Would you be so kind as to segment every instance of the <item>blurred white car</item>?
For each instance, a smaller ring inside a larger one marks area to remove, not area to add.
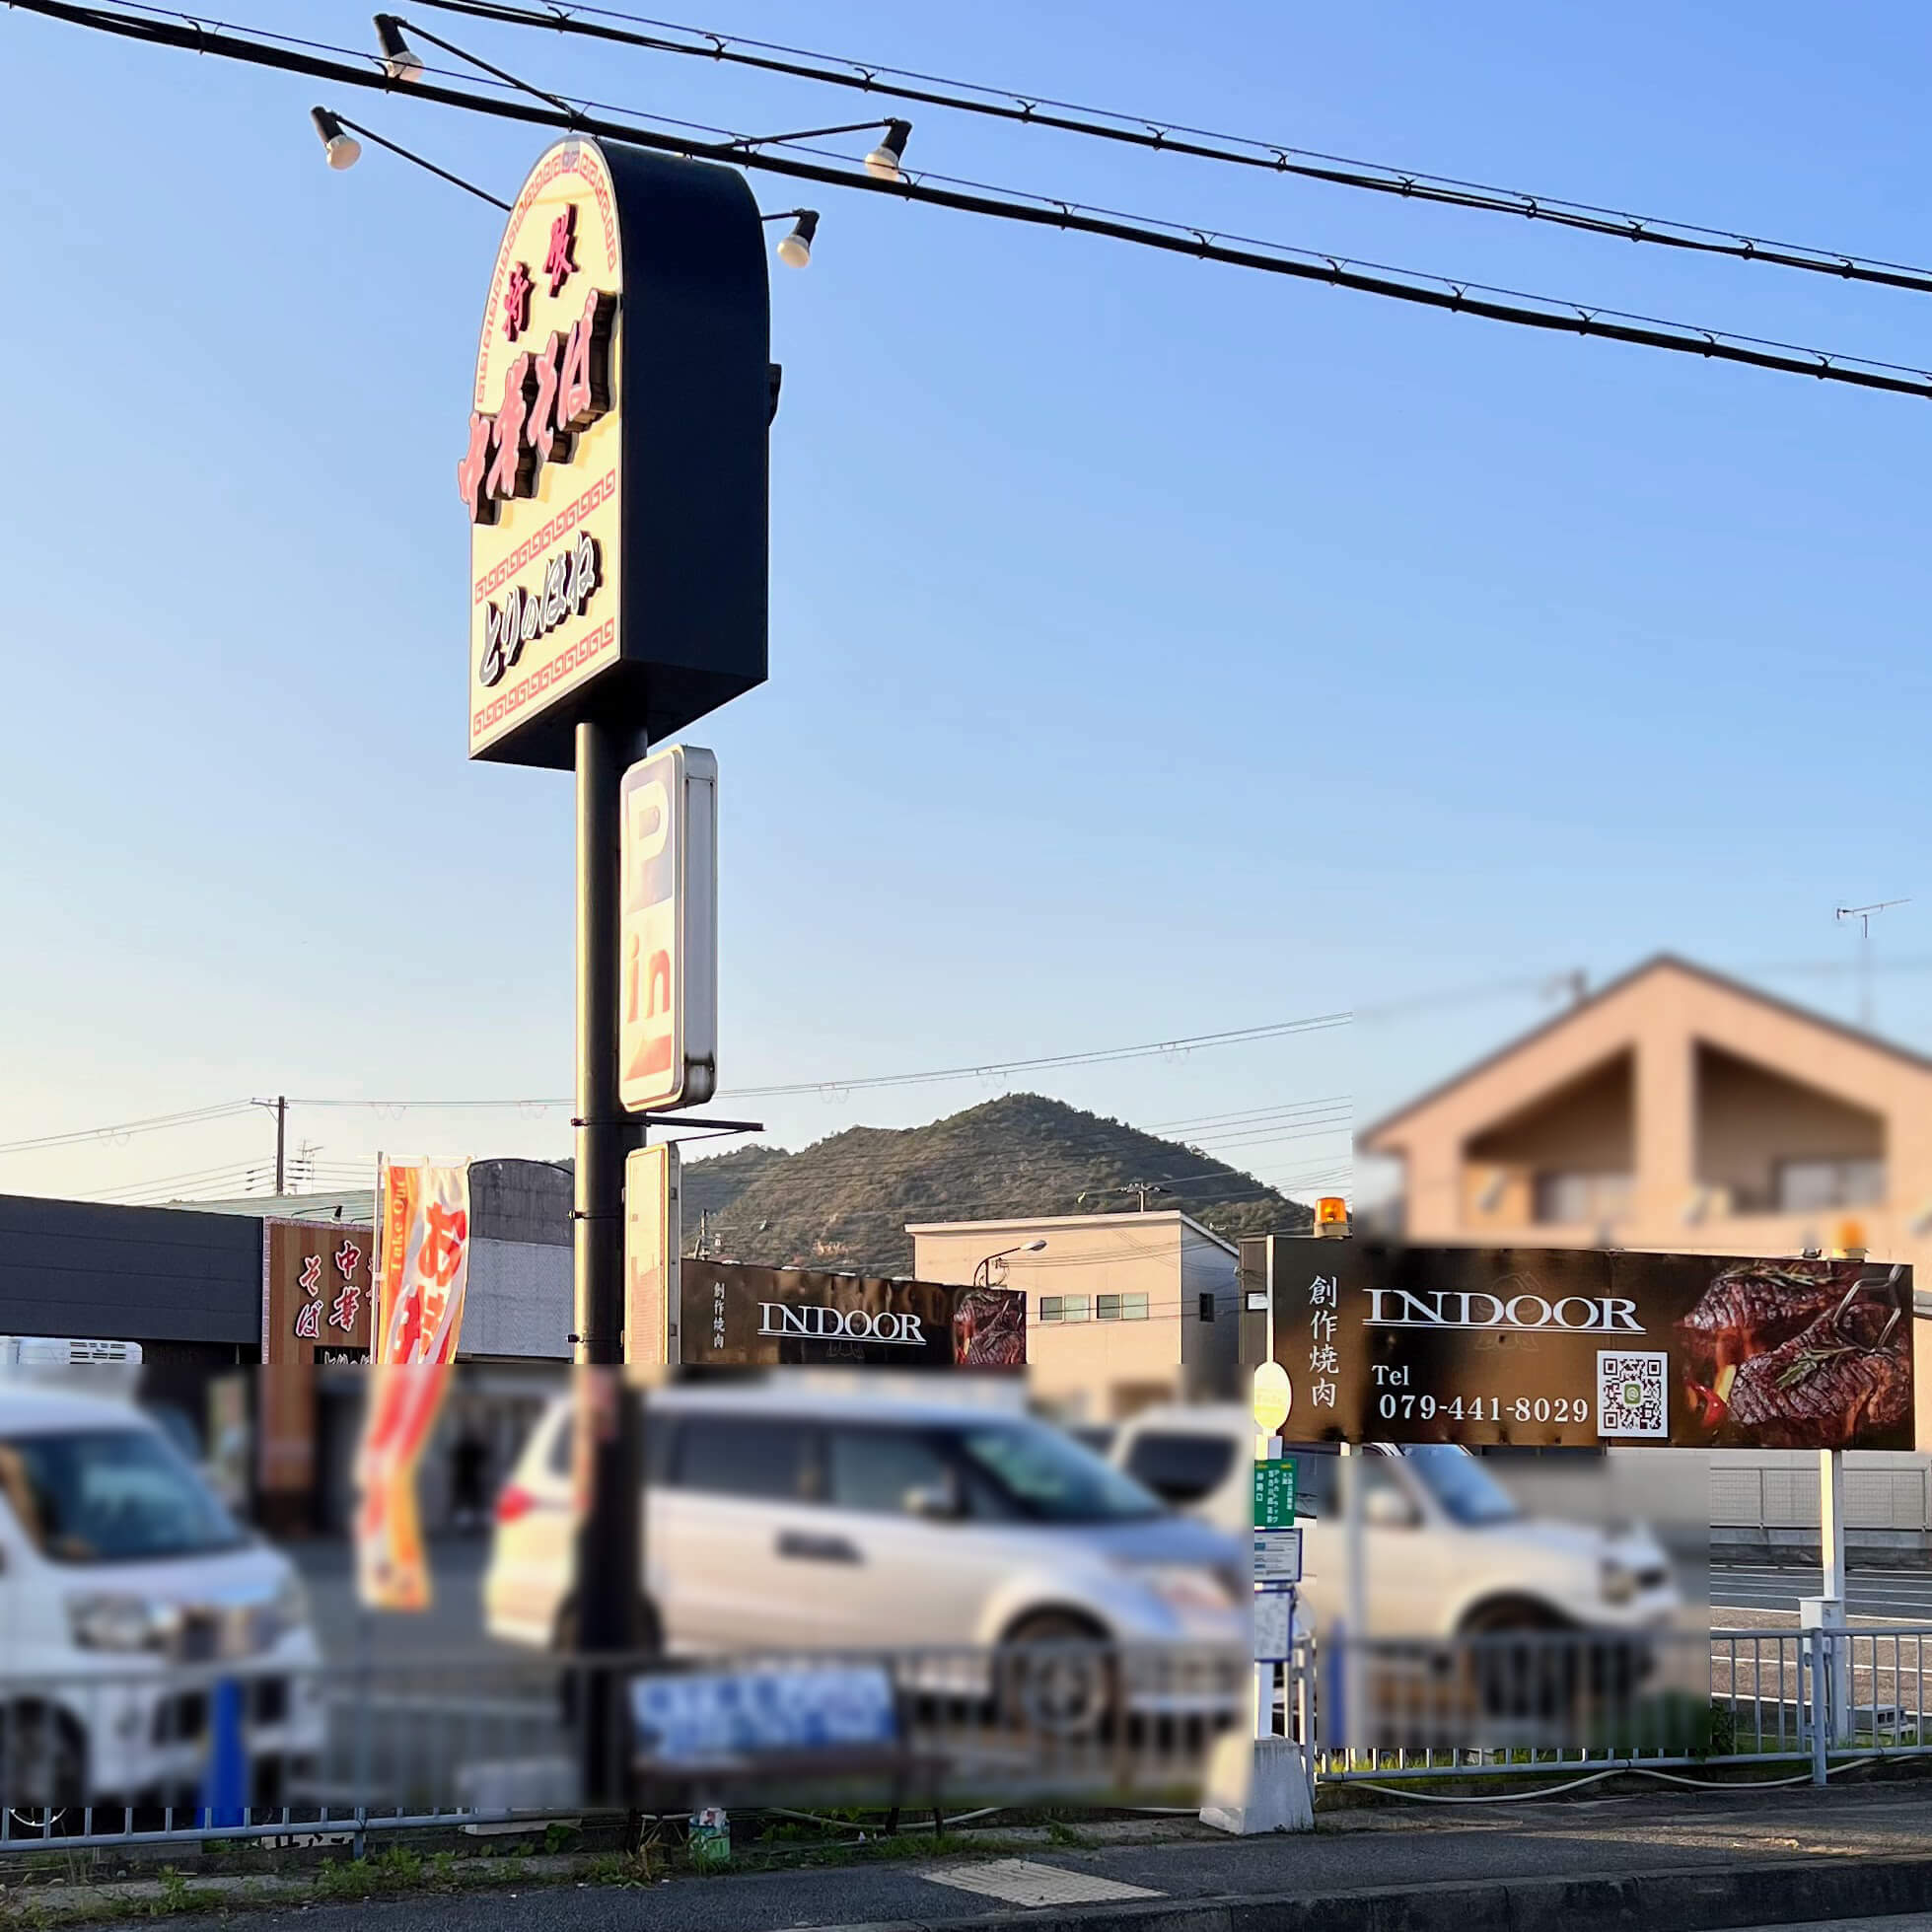
[[[1528,1517],[1478,1459],[1460,1446],[1368,1446],[1362,1458],[1368,1634],[1430,1639],[1460,1633],[1582,1628],[1637,1633],[1669,1626],[1683,1602],[1664,1550],[1643,1526],[1607,1527]],[[1150,1407],[1113,1429],[1106,1450],[1114,1465],[1172,1503],[1233,1534],[1252,1529],[1254,1427],[1250,1411],[1233,1404]],[[1345,1550],[1338,1503],[1340,1459],[1332,1447],[1288,1448],[1297,1465],[1297,1517],[1304,1534],[1304,1601],[1317,1627],[1324,1627],[1345,1612]]]
[[[230,1676],[239,1682],[254,1803],[278,1803],[288,1774],[322,1750],[324,1727],[316,1643],[301,1583],[289,1561],[240,1527],[161,1428],[127,1401],[29,1385],[10,1376],[0,1379],[0,1776],[9,1805],[177,1801],[194,1791],[209,1752],[212,1682]]]
[[[1245,1659],[1249,1634],[1247,1554],[1238,1538],[1181,1515],[1056,1430],[1027,1417],[935,1402],[864,1401],[762,1388],[752,1391],[674,1390],[650,1395],[647,1412],[644,1611],[672,1652],[956,1648],[1080,1640],[1230,1647]],[[565,1397],[545,1411],[500,1497],[484,1593],[488,1630],[499,1638],[568,1649],[574,1644],[571,1411]]]

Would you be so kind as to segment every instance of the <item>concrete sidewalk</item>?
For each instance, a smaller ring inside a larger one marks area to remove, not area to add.
[[[257,1924],[398,1932],[523,1932],[535,1911],[546,1925],[600,1932],[649,1925],[653,1932],[798,1932],[798,1928],[927,1927],[973,1923],[1146,1932],[1523,1932],[1545,1925],[1580,1932],[1689,1932],[1932,1909],[1932,1791],[1920,1782],[1825,1790],[1673,1792],[1458,1807],[1417,1805],[1327,1815],[1314,1837],[1227,1841],[1179,1825],[1084,1850],[1033,1844],[1000,1856],[1030,1869],[1015,1874],[969,1858],[680,1878],[648,1887],[536,1886],[260,1911]],[[173,1920],[185,1929],[233,1922],[213,1916]],[[1053,1903],[1019,1905],[1016,1897],[1057,1895]]]

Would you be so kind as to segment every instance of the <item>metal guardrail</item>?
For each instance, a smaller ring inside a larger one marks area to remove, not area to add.
[[[609,1751],[601,1789],[667,1800],[839,1794],[952,1808],[1039,1796],[1185,1803],[1198,1788],[1214,1739],[1250,1721],[1248,1660],[1224,1649],[1057,1643],[989,1650],[914,1650],[846,1656],[762,1654],[710,1660],[481,1656],[441,1662],[278,1670],[166,1666],[56,1680],[0,1673],[0,1854],[53,1844],[63,1849],[216,1839],[343,1838],[361,1852],[369,1834],[403,1829],[533,1825],[587,1810],[582,1719],[602,1699]],[[893,1713],[889,1733],[860,1751],[802,1734],[793,1750],[662,1751],[630,1718],[630,1683],[641,1679],[792,1685],[840,1666],[873,1674]]]
[[[1644,1633],[1641,1637],[1577,1631],[1508,1633],[1427,1643],[1333,1641],[1297,1659],[1296,1678],[1315,1714],[1308,1728],[1313,1775],[1324,1782],[1385,1781],[1734,1765],[1804,1764],[1823,1783],[1833,1758],[1932,1753],[1932,1628],[1877,1630],[1762,1630]],[[1350,1716],[1350,1690],[1362,1709]]]
[[[1229,1651],[1066,1643],[1009,1649],[742,1656],[711,1660],[508,1656],[284,1671],[161,1665],[56,1681],[0,1673],[0,1853],[232,1839],[335,1839],[362,1851],[371,1834],[435,1827],[532,1827],[586,1812],[581,1716],[599,1696],[622,1703],[605,1789],[670,1802],[777,1802],[833,1795],[954,1810],[1039,1798],[1191,1804],[1218,1740],[1253,1730],[1253,1667]],[[1932,1753],[1932,1627],[1842,1631],[1523,1632],[1432,1641],[1303,1642],[1283,1679],[1272,1728],[1302,1743],[1317,1782],[1399,1782],[1794,1764],[1822,1784],[1836,1761]],[[838,1674],[872,1676],[893,1722],[858,1746],[803,1733],[697,1747],[631,1721],[633,1681],[680,1682],[718,1700]]]

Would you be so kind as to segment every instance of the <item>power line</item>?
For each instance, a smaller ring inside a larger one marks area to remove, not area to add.
[[[1205,129],[1166,119],[1055,100],[1037,93],[988,86],[666,22],[607,7],[537,10],[497,0],[423,0],[438,11],[766,71],[881,97],[1166,153],[1265,171],[1430,204],[1512,215],[1552,226],[1632,242],[1814,272],[1843,279],[1932,294],[1932,270],[1805,245],[1772,241],[1736,231],[1510,189],[1436,174]]]
[[[719,1100],[762,1099],[798,1095],[832,1095],[973,1078],[988,1078],[1068,1066],[1110,1063],[1138,1058],[1176,1055],[1199,1049],[1331,1030],[1349,1024],[1350,1014],[1339,1012],[1127,1046],[994,1062],[978,1062],[917,1072],[815,1080],[722,1090]],[[413,1109],[451,1110],[563,1107],[571,1103],[555,1099],[438,1101],[350,1100],[291,1096],[291,1106],[375,1109],[401,1112]]]
[[[101,1139],[121,1139],[134,1135],[200,1123],[246,1112],[253,1103],[244,1100],[170,1114],[0,1143],[0,1154],[20,1153]]]
[[[1888,393],[1932,398],[1932,371],[1467,281],[947,177],[904,173],[895,181],[748,146],[747,137],[702,141],[633,122],[434,85],[424,78],[403,90],[416,100],[651,149],[1033,226],[1047,227],[1524,327],[1593,337]],[[10,0],[19,9],[120,37],[274,68],[357,88],[394,92],[398,85],[389,75],[263,40],[249,39],[190,16],[143,18],[61,0]]]
[[[1340,1107],[1352,1107],[1352,1095],[1337,1095],[1304,1102],[1282,1103],[1269,1107],[1214,1115],[1185,1117],[1150,1124],[1144,1131],[1170,1136],[1180,1131],[1250,1123],[1256,1120],[1282,1115],[1299,1114]]]

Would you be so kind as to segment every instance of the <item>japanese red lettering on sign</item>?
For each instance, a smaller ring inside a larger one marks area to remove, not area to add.
[[[495,523],[500,499],[534,496],[540,467],[551,461],[569,463],[575,455],[576,435],[610,409],[609,345],[615,314],[615,297],[594,289],[587,292],[583,312],[567,335],[554,331],[540,352],[518,355],[507,368],[499,410],[494,416],[471,413],[465,450],[457,466],[458,488],[473,523]]]
[[[492,498],[528,497],[534,493],[537,460],[527,431],[529,410],[536,387],[532,356],[526,353],[515,358],[506,370],[504,387],[492,440],[492,453],[485,478],[485,489]]]
[[[306,1293],[315,1294],[320,1292],[322,1258],[320,1254],[304,1256],[299,1280],[299,1284]]]
[[[552,331],[543,348],[534,356],[535,392],[529,414],[529,439],[538,466],[553,460],[568,462],[573,440],[569,432],[557,426],[555,410],[560,382],[559,362],[564,339],[560,332]]]
[[[489,465],[489,452],[494,430],[495,417],[473,412],[469,419],[467,448],[458,466],[459,487],[472,522],[495,523],[498,514],[496,501],[484,487]]]
[[[345,1283],[350,1280],[362,1257],[361,1251],[353,1242],[345,1240],[332,1258],[337,1272]]]
[[[549,293],[554,299],[577,265],[574,258],[576,204],[571,202],[552,223],[548,250],[544,264],[544,272],[550,279]]]
[[[503,300],[504,335],[514,342],[528,325],[530,304],[535,285],[526,264],[520,261],[515,264],[507,284]]]
[[[587,294],[584,312],[572,328],[565,346],[557,407],[558,427],[574,431],[598,419],[609,408],[608,348],[614,313],[614,299],[594,289]]]
[[[306,1303],[298,1313],[294,1325],[294,1332],[297,1336],[314,1339],[320,1336],[322,1301],[319,1297]]]
[[[330,1307],[331,1325],[345,1332],[353,1331],[360,1308],[362,1290],[351,1282],[345,1285]]]

